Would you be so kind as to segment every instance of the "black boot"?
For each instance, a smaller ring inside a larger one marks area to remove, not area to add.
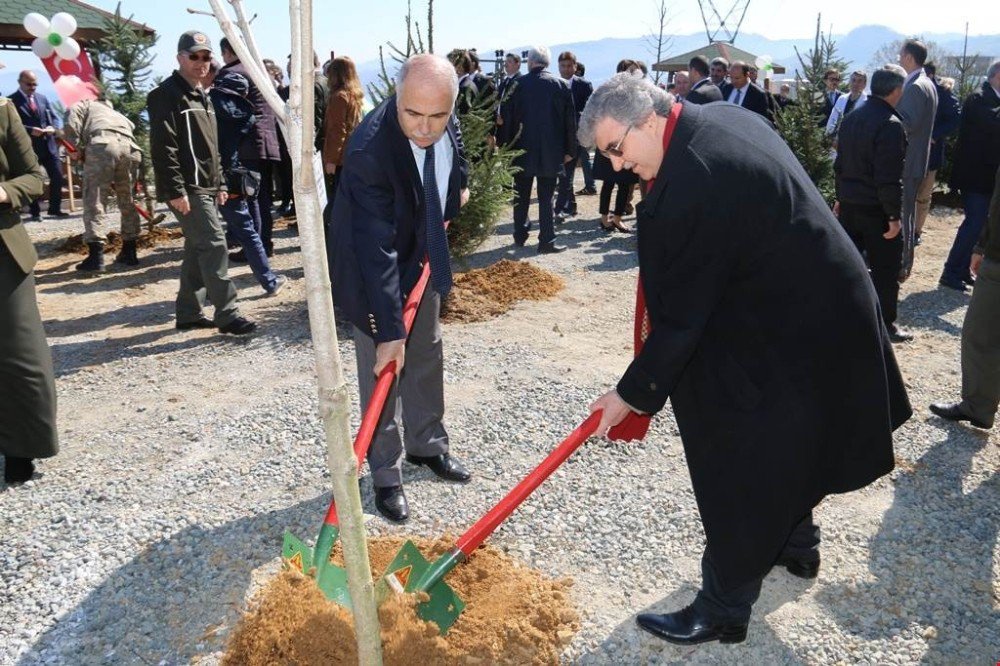
[[[76,270],[81,271],[95,272],[104,270],[103,242],[88,242],[89,253],[88,258],[75,266]]]
[[[35,468],[31,458],[26,458],[6,456],[4,476],[5,482],[9,485],[24,483],[32,478]]]
[[[128,266],[136,266],[140,264],[137,255],[137,240],[127,240],[123,241],[122,248],[115,259],[115,263],[124,264]]]

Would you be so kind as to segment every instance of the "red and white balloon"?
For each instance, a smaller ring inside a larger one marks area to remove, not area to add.
[[[61,71],[62,63],[70,64],[71,71],[79,68],[75,63],[82,49],[79,44],[71,35],[77,30],[77,21],[70,13],[60,12],[53,15],[51,21],[41,14],[33,12],[26,15],[23,21],[23,25],[28,32],[35,37],[32,43],[32,50],[42,61],[55,54],[55,67]]]

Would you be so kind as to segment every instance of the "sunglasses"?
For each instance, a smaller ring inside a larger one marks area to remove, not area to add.
[[[633,126],[629,126],[622,137],[614,146],[610,146],[600,151],[605,157],[610,157],[612,156],[622,158],[623,154],[621,147],[626,139],[632,127]]]
[[[212,55],[206,52],[203,56],[193,52],[187,54],[188,59],[193,62],[198,62],[196,61],[205,62],[212,62]]]

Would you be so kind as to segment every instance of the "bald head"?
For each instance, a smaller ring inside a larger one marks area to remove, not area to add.
[[[33,94],[38,84],[37,75],[31,70],[25,70],[20,73],[18,80],[19,86],[22,92],[26,94]]]
[[[458,81],[454,65],[444,57],[432,54],[420,54],[409,57],[402,65],[397,76],[396,89],[400,95],[408,83],[414,83],[414,87],[432,87],[436,89],[443,88],[450,91],[453,103],[458,93]]]
[[[447,123],[453,112],[458,92],[458,83],[454,66],[445,58],[429,54],[420,54],[409,58],[402,66],[397,77],[396,90],[397,113],[401,129],[408,139],[421,148],[426,148],[439,140],[447,128]]]

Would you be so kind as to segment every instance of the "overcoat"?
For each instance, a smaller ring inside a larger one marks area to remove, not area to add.
[[[638,208],[638,248],[640,273],[652,326],[651,335],[616,387],[621,397],[634,408],[654,414],[670,399],[679,429],[709,547],[722,584],[730,589],[764,575],[776,560],[794,525],[827,494],[854,491],[893,469],[892,432],[912,414],[865,263],[786,144],[760,115],[730,104],[685,105],[652,189]]]

